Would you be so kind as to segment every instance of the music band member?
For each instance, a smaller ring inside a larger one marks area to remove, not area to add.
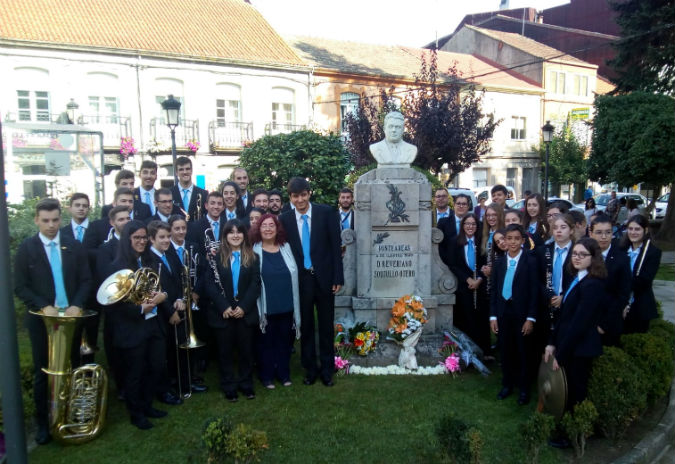
[[[340,190],[338,201],[339,207],[341,230],[354,229],[354,212],[352,208],[354,200],[353,195],[353,191],[350,189],[345,187]]]
[[[84,193],[77,192],[72,195],[69,201],[69,210],[71,217],[71,222],[63,227],[61,228],[61,232],[68,235],[81,243],[83,242],[85,233],[90,223],[88,216],[90,209],[90,203],[88,195]]]
[[[57,199],[48,198],[37,202],[34,222],[39,230],[37,234],[23,241],[16,252],[14,266],[14,292],[24,303],[28,311],[40,311],[49,315],[57,315],[59,311],[65,311],[65,315],[79,315],[91,291],[91,280],[86,251],[80,243],[64,234],[60,234],[61,210]],[[35,403],[37,427],[36,440],[37,444],[47,444],[51,439],[49,429],[47,375],[41,369],[47,367],[48,361],[46,328],[41,317],[26,312],[24,320],[31,343],[34,371],[34,384],[33,399]],[[79,354],[80,339],[74,339],[73,347]]]
[[[158,220],[168,224],[169,217],[173,214],[182,214],[173,203],[171,190],[167,188],[161,188],[156,190],[155,189],[154,198],[155,213],[145,222],[149,224],[152,220]]]
[[[193,184],[192,179],[193,168],[191,159],[183,156],[176,158],[176,171],[178,178],[178,184],[171,187],[174,205],[181,209],[184,216],[187,212],[189,222],[193,222],[198,220],[204,215],[204,207],[208,195],[207,191]]]
[[[271,214],[280,215],[282,210],[283,206],[282,192],[278,190],[274,189],[268,192],[268,210]]]
[[[134,189],[135,177],[133,172],[128,170],[123,169],[117,173],[114,180],[116,190],[122,188],[127,188],[131,190],[133,202],[133,206],[130,210],[132,219],[144,221],[152,215],[150,207],[141,201],[140,195]],[[107,221],[110,209],[115,206],[114,201],[113,204],[103,206],[100,219]]]

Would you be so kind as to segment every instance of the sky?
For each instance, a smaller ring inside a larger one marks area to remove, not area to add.
[[[360,42],[417,47],[421,47],[439,38],[452,33],[463,17],[468,14],[490,11],[499,9],[500,0],[249,0],[280,35],[304,35]],[[509,8],[533,7],[540,10],[568,3],[570,0],[509,0]]]

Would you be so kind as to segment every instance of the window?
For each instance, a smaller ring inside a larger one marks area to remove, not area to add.
[[[350,114],[354,115],[358,109],[359,99],[359,95],[355,93],[351,92],[345,92],[340,94],[340,111],[341,131],[346,134],[347,130],[346,121],[346,116]]]
[[[574,95],[581,96],[588,96],[588,76],[574,75],[573,84],[573,91]]]
[[[161,77],[155,79],[153,88],[156,96],[157,110],[157,114],[161,125],[165,125],[165,113],[161,106],[162,102],[167,99],[169,95],[173,95],[175,99],[182,103],[181,104],[179,115],[182,123],[186,112],[184,97],[183,81],[177,79]]]
[[[165,112],[160,104],[169,97],[166,95],[157,95],[156,98],[156,103],[158,104],[159,112],[160,125],[164,126],[166,123],[165,116]],[[173,98],[178,101],[182,103],[179,111],[179,115],[181,126],[184,122],[183,119],[184,109],[184,105],[183,96],[173,95]]]
[[[88,102],[89,106],[88,110],[89,112],[90,122],[95,123],[105,123],[114,124],[118,123],[119,112],[118,110],[119,106],[117,97],[93,96],[88,96]]]
[[[511,135],[510,139],[515,140],[522,140],[526,139],[526,118],[524,117],[512,116]]]
[[[554,93],[561,94],[565,94],[565,73],[559,71],[555,71],[551,70],[549,73],[549,79],[547,83],[547,90]]]
[[[485,187],[488,185],[488,168],[473,168],[473,178],[474,188]]]
[[[17,90],[18,121],[50,122],[49,97],[49,92],[45,91],[39,91]]]
[[[516,168],[507,168],[506,181],[506,186],[509,187],[514,187],[515,189],[516,184],[516,180],[518,169]]]
[[[539,191],[539,188],[537,187],[536,172],[535,168],[523,168],[522,191],[524,192],[528,190],[534,192]]]
[[[217,127],[225,127],[226,123],[231,122],[241,122],[241,107],[240,86],[233,84],[218,84],[216,87],[216,123]]]
[[[294,92],[292,89],[284,88],[272,88],[272,119],[273,127],[288,125],[293,125],[295,120],[294,107]]]

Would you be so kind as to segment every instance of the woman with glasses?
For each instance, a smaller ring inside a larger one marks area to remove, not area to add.
[[[272,214],[265,214],[251,231],[250,236],[253,243],[253,251],[258,255],[261,275],[261,291],[258,300],[258,314],[260,322],[259,351],[260,355],[259,372],[262,385],[269,389],[275,389],[274,380],[278,380],[284,387],[291,386],[290,373],[291,340],[289,334],[294,331],[296,339],[300,339],[300,316],[298,270],[290,245],[286,241],[286,232],[276,216]]]
[[[480,253],[480,238],[477,233],[478,225],[478,220],[475,214],[469,213],[462,218],[458,236],[452,240],[449,249],[449,267],[457,278],[456,302],[454,316],[454,325],[464,332],[487,354],[490,348],[489,323],[487,301],[485,294],[484,275],[481,270],[486,256]]]
[[[568,384],[568,401],[565,409],[570,410],[586,398],[588,381],[593,359],[602,354],[601,339],[597,327],[602,315],[602,305],[604,301],[606,270],[599,245],[594,239],[585,237],[576,242],[571,252],[571,260],[568,266],[570,272],[575,276],[563,295],[560,314],[544,352],[545,362],[553,357],[553,370],[564,367]]]

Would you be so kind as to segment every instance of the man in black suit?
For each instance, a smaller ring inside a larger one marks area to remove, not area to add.
[[[341,255],[340,229],[338,216],[335,210],[325,205],[310,203],[311,189],[308,181],[300,177],[293,177],[288,184],[288,192],[295,209],[281,214],[280,220],[284,227],[299,270],[301,321],[301,358],[306,374],[303,384],[312,385],[319,374],[324,385],[333,386],[332,376],[334,369],[334,296],[344,283]],[[318,322],[319,348],[320,366],[317,366],[314,325],[314,308],[315,304]]]
[[[276,215],[281,214],[283,205],[283,201],[282,192],[278,190],[275,189],[268,191],[268,209],[269,213]]]
[[[340,190],[338,201],[339,207],[340,218],[340,222],[341,230],[354,229],[354,212],[352,208],[353,204],[353,191],[350,189],[345,187]]]
[[[450,217],[452,215],[452,211],[449,205],[450,196],[448,191],[445,187],[441,187],[434,191],[434,200],[435,206],[432,210],[432,227],[437,227],[438,223],[441,219]]]
[[[606,288],[606,300],[603,306],[603,315],[599,325],[598,330],[602,336],[603,345],[618,345],[619,338],[623,330],[623,310],[628,304],[630,297],[632,273],[630,267],[630,260],[624,251],[620,250],[617,244],[612,243],[613,232],[612,221],[607,215],[599,214],[590,225],[590,236],[598,242],[601,250],[607,271]]]
[[[250,195],[252,202],[252,207],[249,208],[245,207],[247,215],[253,208],[257,208],[265,212],[268,210],[269,202],[269,195],[266,189],[260,188],[254,190]],[[242,201],[243,204],[243,198]]]
[[[132,189],[121,187],[115,191],[113,201],[110,207],[107,211],[108,216],[111,209],[116,206],[126,206],[130,212],[130,220],[137,219],[141,221],[150,217],[148,206],[142,203],[134,201],[134,195]],[[109,216],[92,222],[85,234],[84,239],[84,247],[91,252],[95,251],[98,247],[108,239],[112,231]]]
[[[439,256],[446,265],[449,265],[450,257],[451,239],[459,234],[459,229],[462,218],[467,214],[471,200],[466,194],[459,194],[455,199],[454,208],[449,217],[444,217],[439,220],[436,227],[443,232],[443,239],[439,245]],[[480,227],[475,234],[480,235]]]
[[[158,220],[168,224],[169,217],[173,214],[180,214],[180,212],[176,213],[174,210],[175,206],[173,203],[172,194],[171,190],[167,188],[162,188],[155,190],[154,195],[155,214],[146,220],[146,225],[153,221]]]
[[[69,201],[69,211],[71,215],[71,222],[65,225],[61,228],[61,232],[68,235],[71,238],[75,239],[81,243],[83,242],[86,230],[89,226],[88,214],[90,209],[90,203],[88,195],[80,192],[76,192],[71,197]]]
[[[40,201],[36,206],[35,220],[39,233],[25,240],[16,252],[14,277],[15,281],[14,289],[16,296],[22,300],[29,311],[40,311],[48,315],[55,315],[64,310],[66,315],[79,315],[83,306],[91,291],[90,273],[86,252],[80,243],[60,233],[61,213],[59,200],[48,198]],[[47,337],[45,325],[41,317],[26,312],[24,321],[31,341],[34,370],[34,397],[38,429],[36,437],[37,444],[44,444],[50,441],[49,428],[47,378],[42,369],[47,367],[48,361]],[[72,346],[79,347],[79,339]]]
[[[248,189],[250,179],[245,169],[241,167],[236,167],[233,171],[230,179],[238,185],[240,198],[242,202],[244,210],[244,215],[247,216],[250,211],[250,209],[254,207],[252,195],[249,194]]]
[[[142,202],[139,194],[138,189],[134,190],[135,177],[133,172],[128,170],[122,170],[115,176],[115,183],[116,189],[123,188],[127,188],[132,191],[133,199],[132,219],[144,221],[145,220],[152,215],[150,207]],[[115,205],[110,204],[108,205],[104,205],[101,211],[101,219],[107,222],[110,209]]]
[[[177,158],[176,163],[176,171],[178,178],[179,184],[172,186],[171,190],[174,204],[182,211],[184,216],[186,212],[188,216],[188,221],[193,222],[199,220],[204,214],[204,208],[207,200],[208,192],[192,183],[192,162],[189,157],[182,156]]]

